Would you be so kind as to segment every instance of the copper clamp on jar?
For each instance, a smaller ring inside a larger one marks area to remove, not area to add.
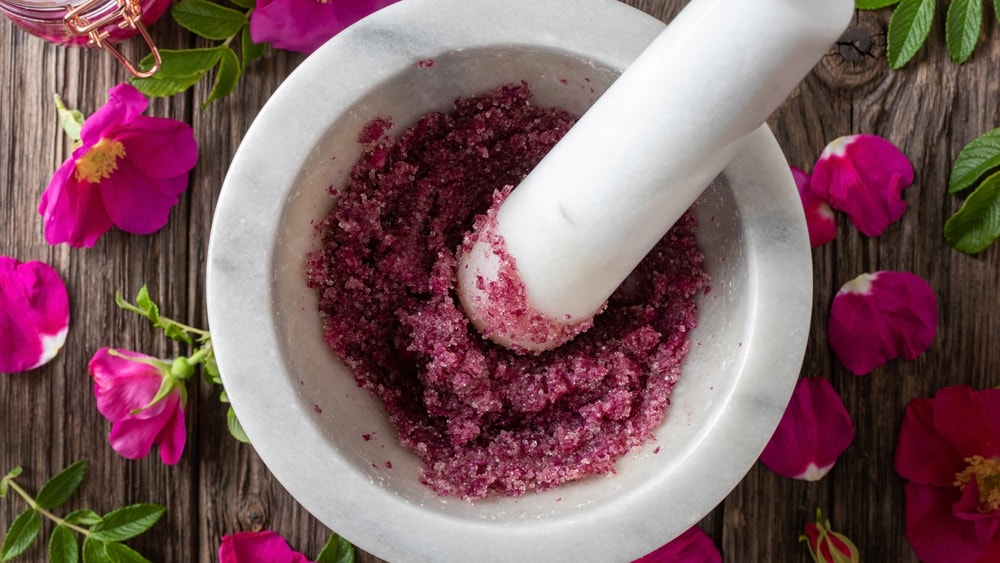
[[[31,34],[60,45],[93,46],[108,50],[133,76],[148,77],[156,73],[161,64],[160,54],[147,29],[154,22],[164,13],[170,4],[170,0],[0,0],[0,11],[17,25]],[[139,34],[149,48],[153,58],[153,65],[145,70],[140,70],[137,65],[129,61],[114,44]]]

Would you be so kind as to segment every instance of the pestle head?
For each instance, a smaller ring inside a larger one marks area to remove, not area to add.
[[[607,299],[740,149],[743,138],[760,126],[841,35],[854,12],[854,0],[693,0],[638,57],[528,176],[474,228],[460,254],[457,281],[458,294],[469,319],[483,335],[508,348],[538,353],[558,346],[590,327]]]

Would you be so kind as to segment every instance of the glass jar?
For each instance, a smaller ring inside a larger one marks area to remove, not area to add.
[[[148,77],[155,73],[160,65],[160,55],[147,30],[147,26],[156,21],[167,9],[171,0],[0,0],[0,12],[30,34],[60,45],[91,46],[103,48],[111,53],[135,76]],[[143,72],[125,58],[113,44],[137,35],[142,36],[154,56],[154,66]]]

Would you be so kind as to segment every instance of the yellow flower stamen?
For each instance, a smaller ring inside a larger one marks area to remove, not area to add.
[[[979,510],[985,514],[1000,509],[1000,459],[987,459],[982,456],[976,455],[964,459],[969,464],[967,468],[955,475],[954,485],[963,490],[968,483],[975,477],[979,490]]]
[[[125,157],[125,148],[121,142],[104,138],[85,153],[76,163],[75,176],[77,180],[95,184],[109,177],[117,168],[118,159]]]

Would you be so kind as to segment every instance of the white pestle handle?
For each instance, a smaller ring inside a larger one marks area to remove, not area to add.
[[[693,0],[636,59],[502,204],[492,225],[504,241],[525,289],[527,306],[555,323],[572,324],[591,320],[618,286],[734,156],[743,137],[760,126],[841,35],[853,14],[854,0]],[[471,320],[482,330],[482,315],[488,299],[480,283],[496,279],[498,262],[481,235],[470,251],[459,258],[458,293]],[[501,344],[541,351],[563,343],[557,337],[543,342],[526,340],[516,326],[488,336]]]

